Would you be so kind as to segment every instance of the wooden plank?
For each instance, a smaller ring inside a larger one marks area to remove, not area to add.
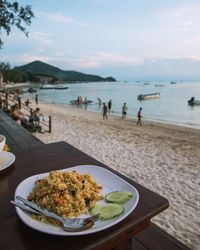
[[[134,238],[132,238],[132,250],[149,250],[149,248],[148,248],[136,239]]]
[[[132,238],[133,249],[143,249],[138,247],[144,247],[144,249],[157,250],[191,250],[191,249],[175,238],[169,234],[153,223],[150,223],[150,226],[142,231],[135,235],[133,239]]]

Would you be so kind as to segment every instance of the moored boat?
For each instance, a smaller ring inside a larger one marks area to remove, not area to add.
[[[195,97],[191,97],[190,101],[189,99],[188,101],[188,105],[192,106],[196,105],[200,105],[200,100],[196,100]]]
[[[40,89],[54,89],[59,90],[63,89],[67,89],[69,88],[65,85],[60,84],[58,85],[53,85],[48,84],[41,86]]]
[[[27,90],[27,92],[32,93],[36,93],[38,91],[36,89],[30,88]]]
[[[146,100],[156,98],[160,98],[161,94],[162,93],[156,92],[158,93],[145,94],[141,94],[137,96],[137,99],[140,100]]]
[[[155,84],[155,87],[165,87],[165,85],[163,84]]]
[[[58,87],[55,87],[55,89],[60,90],[64,89],[68,89],[67,85],[66,87],[62,86],[64,87],[60,86],[56,86]]]
[[[55,86],[54,89],[58,90],[67,89],[69,89],[67,88],[69,87],[64,84],[59,84]]]
[[[42,89],[55,89],[55,86],[48,84],[46,84],[41,87],[39,88]]]

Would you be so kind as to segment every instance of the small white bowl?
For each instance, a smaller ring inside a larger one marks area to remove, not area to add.
[[[6,141],[6,137],[4,135],[0,135],[0,151],[2,151],[5,145]]]

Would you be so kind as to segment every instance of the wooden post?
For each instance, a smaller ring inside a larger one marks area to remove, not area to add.
[[[8,109],[8,92],[6,92],[5,95],[5,108]]]
[[[49,117],[49,133],[51,133],[52,129],[52,120],[50,115]]]
[[[19,108],[21,111],[21,97],[18,97],[18,102]]]

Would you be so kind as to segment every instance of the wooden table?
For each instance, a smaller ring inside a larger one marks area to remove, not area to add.
[[[14,164],[5,170],[0,172],[0,249],[4,250],[43,249],[57,249],[81,250],[92,249],[132,249],[131,243],[131,239],[134,234],[149,226],[151,218],[163,211],[169,206],[168,201],[164,198],[156,193],[149,190],[135,182],[110,169],[110,168],[99,162],[79,150],[64,142],[40,145],[38,148],[21,149],[15,150],[16,160]],[[61,169],[84,164],[98,165],[110,170],[124,179],[137,188],[140,196],[139,202],[135,210],[121,222],[105,230],[85,236],[56,236],[50,235],[33,230],[24,224],[18,217],[13,206],[9,201],[13,199],[15,190],[18,184],[27,177],[57,169]]]

